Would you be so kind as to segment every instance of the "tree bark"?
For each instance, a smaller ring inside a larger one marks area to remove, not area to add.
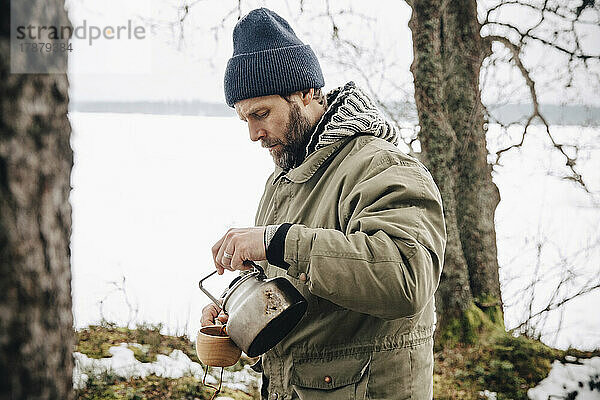
[[[442,3],[431,0],[415,0],[409,2],[413,10],[409,25],[412,31],[414,58],[411,68],[415,83],[415,97],[420,127],[419,137],[422,147],[422,154],[441,190],[444,205],[448,236],[448,241],[442,278],[436,297],[438,312],[438,338],[446,339],[458,335],[458,340],[467,340],[472,328],[474,307],[486,313],[493,323],[503,325],[498,268],[494,215],[499,199],[499,193],[491,177],[491,168],[488,164],[484,124],[484,117],[479,88],[479,73],[482,61],[489,51],[480,37],[476,0],[452,0]]]
[[[73,162],[70,140],[70,125],[67,118],[68,96],[68,83],[66,74],[14,74],[10,72],[10,0],[0,0],[2,20],[0,26],[0,288],[0,399],[72,399],[72,355],[74,343],[71,292],[70,254],[71,210],[68,200],[70,189],[70,173]],[[37,22],[35,13],[43,12],[59,24],[68,25],[63,0],[35,0],[26,2],[16,2],[18,7],[29,7],[33,25]],[[66,71],[66,54],[55,61]]]

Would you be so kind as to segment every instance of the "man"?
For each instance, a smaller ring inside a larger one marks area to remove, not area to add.
[[[270,10],[263,8],[252,11],[239,21],[233,32],[234,52],[225,72],[225,93],[227,102],[248,125],[250,138],[268,148],[276,166],[266,185],[256,216],[255,227],[231,229],[212,248],[216,270],[243,270],[245,259],[260,262],[269,277],[284,276],[297,287],[308,301],[308,310],[296,328],[275,347],[261,357],[264,399],[430,399],[432,395],[432,339],[435,321],[434,298],[442,267],[446,237],[440,194],[428,171],[421,163],[398,150],[396,130],[377,109],[367,95],[351,82],[323,96],[320,89],[324,82],[318,60],[309,46],[302,43],[285,20]],[[213,324],[219,312],[210,304],[203,311],[202,325]]]

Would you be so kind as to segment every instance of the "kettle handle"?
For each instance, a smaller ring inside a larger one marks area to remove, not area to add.
[[[259,276],[264,277],[266,276],[264,270],[261,266],[250,260],[246,260],[242,263],[246,266],[250,266],[254,268],[259,274]]]
[[[200,290],[206,294],[217,307],[221,311],[223,306],[220,300],[216,299],[208,290],[203,287],[203,282],[207,279],[214,275],[217,271],[216,270],[211,273],[203,278],[199,282],[199,286]],[[250,260],[245,260],[243,263],[244,265],[253,267],[259,274],[259,276],[264,277],[265,275],[263,268],[259,265]]]
[[[208,290],[203,287],[203,282],[210,277],[216,273],[218,272],[216,270],[211,273],[203,278],[199,281],[199,286],[200,290],[206,294],[217,307],[220,311],[222,310],[222,306],[221,301],[215,298]]]

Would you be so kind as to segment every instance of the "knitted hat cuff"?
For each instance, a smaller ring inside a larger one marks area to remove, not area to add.
[[[324,81],[318,59],[309,45],[297,45],[235,55],[229,61],[225,73],[224,85],[226,101],[231,108],[238,101],[250,98],[271,95],[284,95],[293,92],[310,88],[320,88],[324,86]]]

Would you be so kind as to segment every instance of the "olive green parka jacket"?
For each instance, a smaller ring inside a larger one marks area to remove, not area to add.
[[[267,181],[255,220],[257,226],[286,223],[293,223],[285,238],[284,259],[290,266],[287,270],[262,262],[268,277],[285,276],[308,300],[307,312],[296,328],[275,347],[262,356],[263,382],[263,398],[274,399],[429,399],[432,394],[432,340],[435,324],[434,293],[438,285],[443,263],[446,235],[440,194],[428,170],[417,160],[401,152],[393,143],[395,136],[377,137],[381,129],[371,132],[368,117],[361,129],[325,126],[324,131],[336,139],[317,147],[298,167],[286,172],[277,167]],[[352,84],[350,99],[354,97],[376,111],[369,99]],[[333,116],[343,113],[339,105]]]

